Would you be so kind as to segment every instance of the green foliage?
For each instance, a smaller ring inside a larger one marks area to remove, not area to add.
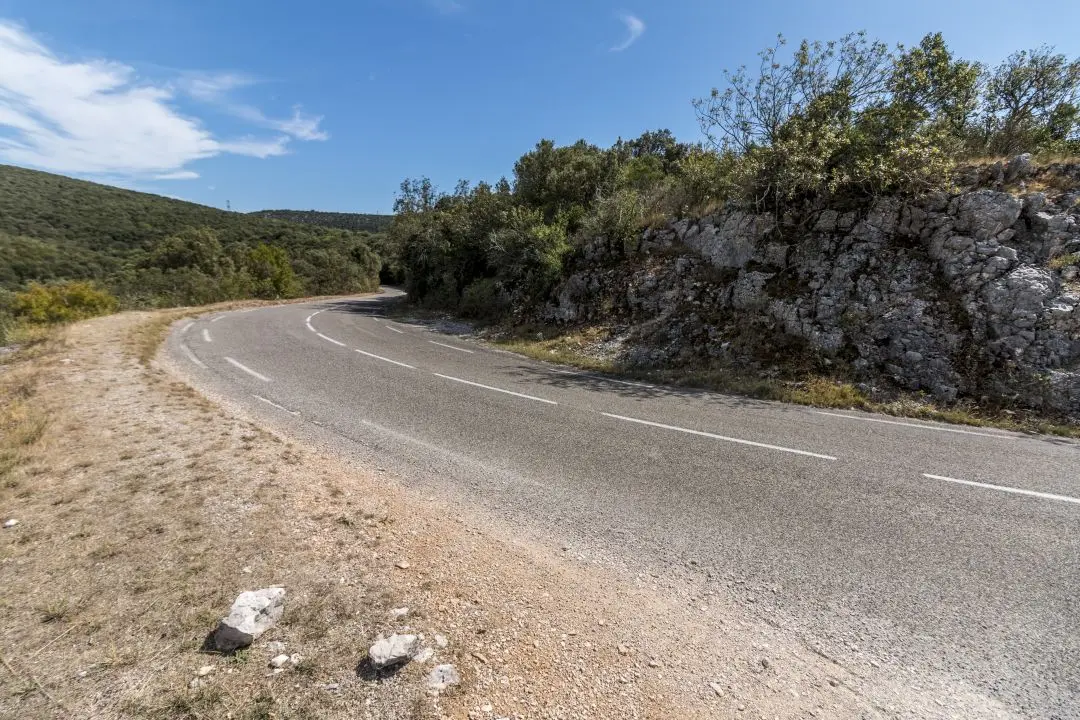
[[[0,287],[18,291],[32,283],[91,279],[107,287],[126,307],[156,307],[199,304],[246,297],[288,298],[301,294],[345,294],[375,289],[380,269],[379,248],[394,256],[384,236],[285,222],[236,213],[9,166],[0,166]]]
[[[258,217],[319,226],[329,228],[359,232],[380,233],[388,228],[392,220],[392,216],[388,215],[320,211],[274,210],[260,210],[248,214]]]
[[[115,312],[118,306],[116,298],[89,282],[75,281],[51,285],[32,283],[26,291],[15,294],[11,302],[12,315],[15,320],[37,324],[51,324],[75,321]]]
[[[634,251],[644,226],[677,217],[700,215],[730,206],[800,218],[835,203],[855,204],[883,194],[909,195],[948,187],[956,161],[977,152],[1080,151],[1080,64],[1045,48],[1015,54],[993,72],[954,55],[940,33],[927,34],[914,48],[893,47],[854,32],[832,42],[803,41],[789,53],[783,38],[760,54],[757,66],[724,73],[725,84],[694,104],[706,142],[702,145],[681,143],[667,130],[650,131],[603,149],[583,140],[563,147],[544,139],[515,163],[513,183],[471,186],[462,180],[452,194],[442,194],[426,179],[404,181],[395,206],[395,217],[382,246],[395,257],[411,296],[427,305],[452,308],[475,317],[530,312],[549,300],[551,291],[588,245],[603,239],[610,250]]]

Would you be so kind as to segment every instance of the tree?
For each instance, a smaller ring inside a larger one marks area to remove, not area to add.
[[[253,280],[254,294],[258,297],[266,299],[278,299],[296,296],[300,289],[293,269],[289,263],[288,255],[283,248],[262,243],[249,251],[246,258],[245,269]]]
[[[1077,102],[1080,91],[1080,60],[1070,61],[1051,47],[1043,46],[1037,49],[1012,53],[987,79],[983,111],[983,141],[990,152],[1006,154],[1059,148],[1076,139],[1079,131]]]

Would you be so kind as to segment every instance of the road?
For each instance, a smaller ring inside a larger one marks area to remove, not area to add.
[[[1019,717],[1080,717],[1080,444],[1067,440],[841,411],[828,411],[611,379],[550,365],[385,317],[389,293],[369,299],[315,302],[205,316],[174,329],[165,349],[196,385],[289,430],[310,429],[340,451],[521,526],[523,532],[636,572],[686,571],[733,601],[788,629],[808,645],[841,662],[871,662],[883,672],[910,673],[912,693],[976,693]]]

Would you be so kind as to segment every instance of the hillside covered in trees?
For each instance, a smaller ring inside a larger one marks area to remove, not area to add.
[[[393,216],[388,215],[336,212],[310,210],[306,211],[294,210],[263,210],[250,213],[255,216],[286,221],[354,231],[364,231],[374,233],[383,231],[392,223]]]
[[[196,304],[246,297],[272,298],[367,291],[376,288],[381,263],[375,248],[383,239],[372,235],[267,219],[11,166],[0,166],[0,290],[15,291],[34,283],[91,280],[113,293],[125,307],[140,307]]]

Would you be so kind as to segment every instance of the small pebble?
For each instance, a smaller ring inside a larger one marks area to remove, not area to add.
[[[400,569],[405,570],[409,568],[411,564],[407,561],[403,560],[396,563],[395,562],[395,566]]]
[[[200,667],[197,673],[199,677],[204,677],[212,673],[215,668],[211,665],[207,665]]]
[[[718,697],[724,697],[726,693],[723,688],[718,682],[712,682],[708,684]]]
[[[285,667],[290,661],[290,657],[285,654],[280,654],[271,659],[269,663],[270,666],[276,669],[280,669]]]
[[[3,528],[8,529],[12,528],[18,525],[20,522],[18,519],[13,518],[6,520],[3,524]]]

